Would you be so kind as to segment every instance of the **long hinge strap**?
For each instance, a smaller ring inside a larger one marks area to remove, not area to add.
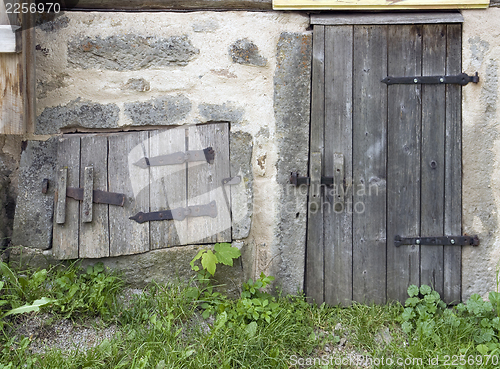
[[[397,234],[394,239],[394,243],[396,247],[403,245],[417,245],[440,246],[442,245],[447,246],[479,246],[479,239],[477,235],[473,236],[453,236],[431,237],[413,237],[403,238]]]
[[[187,162],[205,161],[212,165],[215,156],[215,152],[212,147],[208,147],[202,150],[193,150],[184,152],[180,152],[148,158],[149,157],[144,157],[137,161],[134,165],[144,169],[153,166],[159,166],[181,164]]]
[[[134,220],[138,223],[143,223],[149,221],[176,220],[182,221],[187,217],[194,217],[209,216],[213,218],[217,217],[217,210],[216,201],[213,201],[205,205],[189,206],[186,208],[179,208],[145,213],[143,212],[139,212],[133,216],[128,219]]]

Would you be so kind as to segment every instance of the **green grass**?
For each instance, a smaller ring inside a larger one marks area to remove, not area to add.
[[[194,281],[187,285],[180,282],[167,285],[152,284],[141,294],[126,302],[117,299],[123,285],[119,277],[95,267],[80,273],[76,265],[67,269],[52,269],[45,272],[22,272],[25,281],[19,283],[20,273],[13,273],[18,281],[4,277],[3,301],[9,301],[1,307],[4,312],[43,297],[59,301],[42,307],[39,312],[5,316],[3,320],[3,332],[1,337],[0,368],[300,368],[358,368],[362,357],[371,357],[373,367],[388,368],[497,368],[496,362],[490,362],[497,354],[498,333],[500,326],[496,311],[490,303],[478,299],[454,309],[443,307],[436,295],[424,286],[409,291],[414,299],[407,302],[406,310],[401,304],[373,305],[354,304],[349,308],[310,305],[301,295],[274,297],[260,290],[260,286],[270,279],[264,276],[243,286],[243,297],[233,301]],[[104,322],[95,329],[113,325],[116,332],[114,336],[87,350],[67,351],[51,348],[40,354],[33,353],[30,348],[33,338],[16,335],[16,322],[30,314],[42,314],[48,311],[52,313],[51,322],[68,318],[80,323],[97,316]],[[72,296],[78,301],[70,301],[62,295],[71,289],[71,285],[79,286]],[[202,317],[204,311],[212,312],[207,318]],[[491,355],[489,364],[485,365],[487,355]]]

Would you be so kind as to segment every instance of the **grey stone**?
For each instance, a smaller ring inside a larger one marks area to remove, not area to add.
[[[155,98],[149,101],[143,102],[139,102],[125,103],[124,108],[125,114],[132,120],[133,124],[141,126],[146,125],[172,125],[184,119],[191,110],[191,101],[183,95],[177,96],[167,96]]]
[[[14,221],[12,244],[42,249],[47,249],[51,247],[53,206],[54,199],[55,177],[55,172],[57,152],[57,141],[55,137],[45,141],[28,141],[26,148],[21,155],[18,192]],[[49,179],[49,188],[46,194],[42,193],[42,183],[44,179]]]
[[[261,55],[260,55],[258,47],[251,41],[245,38],[236,41],[230,46],[229,50],[229,54],[231,58],[234,63],[245,64],[257,66],[265,66],[267,63],[267,59]]]
[[[103,69],[119,71],[161,67],[168,66],[186,66],[200,51],[193,46],[187,36],[174,36],[167,38],[151,37],[129,34],[125,35],[113,36],[105,38],[98,37],[94,38],[87,37],[69,42],[68,47],[68,64],[85,69]]]
[[[149,91],[150,89],[150,83],[143,78],[130,78],[127,82],[122,88],[122,90],[130,89],[131,90],[142,92]]]
[[[37,118],[35,134],[54,134],[59,133],[61,128],[114,128],[118,127],[119,113],[119,107],[115,104],[101,104],[93,102],[85,102],[77,99],[64,106],[49,107],[45,108],[41,114]]]
[[[198,108],[202,117],[206,119],[207,122],[211,121],[218,122],[224,121],[226,122],[237,123],[241,122],[244,114],[244,110],[242,108],[234,107],[229,103],[223,103],[222,105],[214,104],[207,104],[203,103],[199,104]]]
[[[270,274],[276,276],[285,293],[294,293],[303,288],[305,259],[306,213],[307,204],[306,197],[289,184],[289,178],[290,172],[297,171],[301,173],[307,173],[309,138],[310,92],[312,48],[312,35],[308,33],[285,33],[281,33],[277,46],[277,65],[274,77],[274,103],[278,152],[277,169],[277,181],[280,187],[277,213],[280,217],[276,230],[276,244],[271,245],[271,253],[274,257],[270,270]]]
[[[248,237],[250,231],[253,211],[253,173],[251,164],[253,147],[252,136],[248,133],[240,131],[230,131],[230,168],[231,176],[241,176],[242,184],[238,185],[232,186],[231,193],[232,215],[233,219],[232,228],[232,238],[236,240]]]

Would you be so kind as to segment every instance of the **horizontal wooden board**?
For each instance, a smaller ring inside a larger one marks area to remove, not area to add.
[[[278,10],[370,10],[395,10],[416,9],[420,10],[431,9],[465,9],[486,8],[490,5],[490,0],[402,0],[398,1],[390,0],[302,0],[273,0],[273,9]]]
[[[99,0],[80,0],[73,9],[98,9],[147,11],[154,10],[244,10],[272,10],[272,0],[194,0],[190,1],[180,0],[109,0],[105,1]]]
[[[361,13],[311,14],[310,19],[310,23],[314,25],[373,25],[396,24],[425,24],[448,23],[463,23],[463,16],[457,11],[453,12],[416,13],[385,13],[381,14],[367,13]]]

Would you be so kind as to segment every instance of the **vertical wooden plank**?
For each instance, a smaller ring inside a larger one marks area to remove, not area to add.
[[[0,53],[0,91],[2,91],[2,96],[0,100],[0,134],[25,134],[25,129],[23,119],[23,91],[22,84],[23,78],[22,73],[22,54],[8,53]]]
[[[407,298],[407,287],[411,284],[419,285],[419,259],[420,247],[415,245],[395,247],[393,242],[395,234],[404,237],[414,237],[419,235],[420,227],[420,190],[421,96],[421,86],[403,85],[393,85],[388,87],[388,157],[387,190],[387,236],[388,240],[387,257],[387,299],[403,301]],[[404,25],[402,26],[389,26],[388,53],[388,75],[397,76],[412,76],[421,74],[421,25]]]
[[[325,28],[325,135],[324,176],[333,176],[334,160],[334,153],[343,154],[345,159],[345,181],[344,186],[337,186],[338,190],[345,191],[344,196],[345,203],[342,208],[335,207],[335,191],[331,189],[326,190],[324,209],[324,250],[325,264],[324,269],[325,301],[329,304],[342,304],[347,305],[352,302],[352,159],[352,71],[353,26],[337,26]]]
[[[354,48],[353,123],[353,237],[353,297],[355,301],[360,302],[384,304],[386,300],[386,262],[387,240],[386,230],[387,126],[387,86],[380,82],[381,76],[387,76],[387,26],[354,26]]]
[[[109,256],[109,229],[108,204],[93,204],[93,218],[91,223],[85,223],[80,220],[80,233],[79,258],[100,258]],[[87,135],[81,137],[81,147],[80,168],[93,167],[94,181],[94,190],[108,191],[107,174],[108,165],[107,161],[108,147],[107,137],[100,135]],[[80,183],[84,183],[84,171],[80,169]],[[79,218],[82,220],[82,213]]]
[[[58,173],[57,180],[57,189],[55,201],[56,206],[55,207],[55,220],[57,224],[64,224],[66,217],[66,192],[67,184],[68,168],[61,168]]]
[[[323,210],[321,207],[322,197],[321,192],[317,195],[317,190],[320,190],[319,184],[314,175],[319,168],[319,176],[321,179],[322,165],[321,160],[324,153],[323,147],[324,137],[324,107],[325,99],[324,90],[325,86],[324,82],[325,44],[325,26],[315,26],[313,34],[312,82],[311,99],[311,117],[310,150],[311,154],[309,171],[311,179],[311,184],[309,189],[306,256],[305,291],[307,296],[317,303],[320,304],[324,302],[324,252],[323,229]]]
[[[149,135],[147,131],[135,132],[113,134],[108,137],[109,150],[108,159],[108,180],[110,192],[122,193],[126,195],[124,207],[116,206],[109,206],[109,225],[110,247],[110,256],[115,256],[133,254],[149,251],[149,222],[140,224],[128,218],[138,212],[149,212],[150,199],[149,194],[149,168],[143,169],[133,164],[145,157],[149,157]],[[134,187],[138,193],[134,194]]]
[[[150,178],[150,211],[155,211],[179,208],[180,207],[185,208],[187,204],[186,196],[187,186],[186,173],[187,163],[173,165],[155,166],[149,168]],[[176,245],[185,245],[187,238],[187,221],[167,220],[163,221],[150,222],[150,237],[151,249],[158,249]],[[151,131],[149,138],[149,148],[150,156],[152,157],[186,151],[186,131],[184,127],[179,128],[158,131]],[[144,172],[149,169],[143,169]]]
[[[29,12],[24,14],[23,15],[23,25],[22,36],[18,38],[22,40],[22,67],[24,75],[22,80],[23,85],[23,89],[22,93],[23,97],[23,128],[26,133],[34,133],[36,114],[36,68],[35,47],[36,43],[35,36],[35,13]],[[35,4],[35,0],[28,0],[28,6]]]
[[[422,85],[422,137],[421,160],[421,236],[443,236],[444,216],[444,183],[445,163],[444,150],[445,118],[446,110],[444,85]],[[446,71],[446,24],[423,25],[422,58],[422,76],[444,75]],[[443,294],[443,246],[425,246],[421,246],[420,284],[426,284],[432,286],[438,293]]]
[[[444,231],[445,235],[457,235],[462,234],[462,159],[461,154],[462,142],[461,85],[446,85],[446,100],[445,165],[446,170],[445,177],[445,188],[444,193],[445,205]],[[461,247],[449,246],[444,246],[444,287],[443,300],[448,303],[456,303],[461,301]],[[446,73],[450,75],[461,73],[462,30],[461,25],[447,25],[447,48]]]
[[[83,183],[83,198],[81,206],[82,206],[82,219],[81,217],[83,223],[88,223],[92,222],[93,197],[93,167],[86,167],[82,169],[84,169]]]
[[[66,197],[65,201],[66,207],[64,224],[53,223],[53,256],[57,259],[74,259],[78,258],[79,241],[79,224],[80,202]],[[60,138],[59,141],[57,157],[57,169],[67,169],[67,186],[70,187],[78,188],[80,184],[80,137],[76,135],[68,135]],[[58,201],[58,197],[63,194],[55,193],[55,202],[57,207]]]
[[[188,243],[198,243],[231,242],[231,221],[230,212],[226,204],[226,199],[223,192],[222,180],[230,176],[229,157],[229,127],[227,123],[218,123],[198,126],[192,126],[188,128],[188,150],[201,150],[211,146],[215,152],[215,158],[212,165],[206,162],[188,162],[188,181],[187,192],[188,206],[201,205],[206,205],[215,200],[217,208],[217,217],[187,217],[187,233]],[[226,196],[230,199],[229,190]]]

